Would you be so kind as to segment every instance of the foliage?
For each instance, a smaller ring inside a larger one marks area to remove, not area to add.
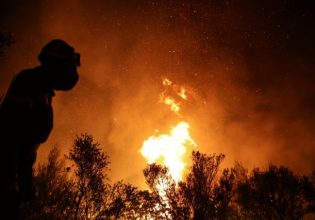
[[[74,196],[72,192],[73,183],[68,180],[67,175],[68,171],[64,169],[65,165],[65,161],[59,159],[59,151],[57,148],[53,148],[50,152],[48,158],[48,162],[44,164],[40,164],[37,169],[37,174],[34,179],[34,184],[36,192],[35,198],[26,204],[22,204],[21,211],[21,219],[68,219],[68,217],[74,207]]]
[[[150,193],[146,190],[142,191],[133,186],[129,184],[125,184],[120,181],[113,185],[109,198],[111,202],[106,210],[101,215],[106,219],[146,219],[150,215],[151,217],[153,212],[155,216],[155,210],[157,199],[154,195]]]
[[[143,171],[147,184],[151,191],[153,195],[155,207],[156,207],[153,212],[149,212],[150,216],[156,219],[189,219],[189,207],[185,205],[183,198],[180,192],[177,188],[175,183],[170,174],[167,168],[155,164],[151,164]]]
[[[95,143],[92,136],[85,134],[81,134],[81,136],[77,136],[74,142],[73,148],[71,149],[68,157],[74,164],[74,171],[76,179],[75,184],[76,203],[75,214],[75,219],[92,219],[97,217],[102,211],[104,203],[104,196],[108,191],[108,187],[105,181],[107,178],[107,173],[109,162],[109,157],[103,153],[100,147],[99,143]]]
[[[215,185],[215,181],[219,170],[219,166],[225,156],[223,154],[215,155],[209,155],[203,154],[197,151],[192,153],[192,158],[193,164],[189,173],[187,176],[186,181],[180,184],[181,191],[187,204],[189,205],[191,213],[193,219],[209,219],[217,215],[216,199],[214,191]]]
[[[148,165],[143,172],[149,190],[140,190],[135,186],[119,181],[113,184],[108,180],[109,158],[102,150],[99,144],[95,142],[92,136],[85,134],[75,137],[74,144],[65,160],[59,158],[59,151],[55,148],[50,152],[47,163],[38,166],[34,182],[37,196],[31,201],[21,205],[21,219],[50,219],[54,220],[65,219],[151,219],[196,219],[200,220],[207,219],[300,219],[307,215],[315,212],[314,172],[310,177],[295,175],[289,168],[272,166],[262,171],[256,168],[249,175],[245,168],[239,164],[229,169],[224,169],[220,173],[220,164],[224,158],[223,154],[206,155],[197,151],[192,153],[192,165],[183,181],[176,184],[165,167],[154,164]],[[72,162],[71,166],[66,167],[65,162]]]
[[[232,205],[233,189],[236,171],[225,169],[220,178],[218,176],[219,166],[225,156],[221,154],[217,155],[208,155],[197,152],[193,152],[192,155],[193,164],[184,182],[180,182],[177,187],[174,181],[173,181],[166,168],[153,164],[147,167],[144,171],[146,181],[153,194],[154,194],[160,197],[159,203],[159,217],[166,219],[226,219],[230,215],[231,217],[234,212]],[[162,184],[167,186],[165,189],[165,195],[161,194],[159,186]]]
[[[272,165],[265,171],[260,171],[258,168],[254,169],[248,180],[238,186],[237,191],[237,201],[241,208],[244,216],[257,219],[300,219],[307,213],[315,212],[315,193],[314,186],[307,177],[295,175],[292,171],[285,167],[277,167]]]

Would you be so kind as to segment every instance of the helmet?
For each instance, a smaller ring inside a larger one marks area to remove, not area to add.
[[[55,39],[46,44],[43,48],[38,56],[38,58],[42,65],[44,69],[50,83],[53,89],[58,90],[62,90],[66,91],[72,89],[78,80],[77,66],[80,66],[80,54],[75,52],[74,48],[72,47],[64,41],[59,39]]]
[[[42,65],[49,65],[53,64],[53,65],[66,62],[78,66],[80,66],[80,54],[75,52],[74,48],[72,47],[64,41],[59,39],[54,39],[45,45],[38,56],[38,58]]]

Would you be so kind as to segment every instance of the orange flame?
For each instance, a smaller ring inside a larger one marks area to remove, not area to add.
[[[181,87],[179,92],[177,93],[182,99],[187,100],[187,97],[185,88]]]
[[[170,79],[164,78],[163,80],[163,84],[164,86],[168,86],[172,85],[172,81],[168,80]]]
[[[159,162],[159,159],[162,159],[163,164],[168,168],[170,173],[172,177],[176,183],[182,179],[183,172],[185,167],[185,162],[183,161],[183,157],[186,152],[186,146],[190,145],[195,146],[195,142],[191,138],[188,130],[189,126],[187,122],[182,121],[176,126],[171,130],[170,134],[164,134],[157,136],[152,136],[147,139],[143,144],[141,149],[141,153],[147,160],[149,164],[155,163]]]
[[[170,134],[153,135],[143,142],[142,148],[140,150],[141,153],[146,159],[149,164],[156,163],[167,167],[170,175],[176,184],[183,179],[183,173],[186,165],[184,158],[188,146],[196,146],[189,133],[189,123],[182,121],[171,130]],[[160,96],[160,101],[170,107],[171,111],[175,112],[177,116],[183,117],[179,114],[181,101],[189,99],[187,97],[186,89],[182,86],[178,86],[165,77],[162,82],[164,89]],[[170,207],[170,202],[167,197],[168,183],[163,178],[159,178],[156,187],[163,202],[166,207]],[[157,211],[161,209],[161,205],[157,204],[155,208]],[[167,210],[164,215],[170,218],[171,216]],[[149,214],[146,219],[153,219]],[[192,91],[188,91],[190,96]]]
[[[178,113],[180,109],[179,104],[180,103],[176,103],[174,99],[170,97],[166,97],[162,96],[161,99],[161,101],[165,103],[166,105],[170,106],[171,110],[176,113]]]
[[[161,102],[169,106],[173,112],[174,112],[179,115],[181,101],[183,100],[187,101],[188,100],[187,91],[183,86],[179,86],[177,85],[167,78],[162,79],[162,81],[164,87],[164,91],[161,93],[160,98],[160,102]]]

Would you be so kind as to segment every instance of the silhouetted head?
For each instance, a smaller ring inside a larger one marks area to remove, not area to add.
[[[77,67],[80,66],[80,54],[75,52],[74,48],[72,47],[64,41],[59,39],[56,39],[51,41],[43,47],[38,57],[41,64],[44,68],[48,76],[53,89],[58,90],[68,90],[72,89],[77,82],[78,78]]]

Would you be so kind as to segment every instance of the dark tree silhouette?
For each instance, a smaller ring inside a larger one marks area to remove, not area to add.
[[[108,179],[107,174],[109,163],[109,158],[106,154],[102,152],[99,143],[95,143],[92,136],[87,134],[82,134],[76,137],[73,147],[70,151],[68,158],[69,159],[74,162],[74,171],[76,179],[76,184],[75,188],[76,192],[76,198],[75,219],[95,219],[103,211],[104,203],[104,195],[108,194],[109,188],[108,183],[106,183]]]
[[[146,182],[150,189],[153,195],[154,200],[153,201],[153,205],[156,204],[156,207],[153,213],[151,211],[149,215],[155,219],[189,219],[189,207],[185,203],[184,198],[176,186],[176,184],[172,178],[167,168],[156,164],[151,164],[143,171],[145,176]]]
[[[35,198],[31,201],[27,203],[22,204],[21,209],[21,219],[55,219],[69,219],[71,213],[74,208],[74,196],[72,192],[73,183],[69,181],[68,176],[68,172],[65,168],[64,160],[59,159],[59,151],[57,148],[53,148],[49,154],[47,163],[38,165],[37,169],[37,173],[34,179],[34,184],[36,192]]]
[[[109,158],[102,150],[99,144],[94,142],[93,137],[85,134],[76,137],[74,144],[67,157],[73,165],[65,168],[65,159],[59,159],[59,151],[55,148],[50,152],[47,163],[38,166],[35,178],[36,197],[29,202],[21,204],[21,219],[31,220],[46,219],[50,220],[73,219],[102,219],[106,220],[117,219],[174,219],[178,220],[195,219],[201,220],[222,219],[302,219],[308,214],[314,217],[315,205],[314,173],[309,177],[295,175],[292,171],[284,167],[270,166],[266,171],[260,171],[257,167],[248,175],[246,169],[238,163],[232,168],[219,172],[219,166],[224,158],[224,154],[214,155],[209,155],[198,152],[192,152],[192,165],[183,181],[176,184],[172,178],[167,168],[156,164],[148,165],[143,171],[149,190],[140,190],[134,186],[120,181],[112,184],[108,179],[107,175],[109,163]]]
[[[254,169],[248,180],[238,186],[237,193],[237,200],[241,208],[243,216],[256,219],[300,219],[307,213],[315,212],[315,193],[314,186],[307,177],[295,175],[290,169],[283,167],[271,166],[265,171],[260,171],[258,168]]]
[[[219,196],[219,190],[215,196],[214,190],[216,182],[217,174],[219,170],[219,166],[225,156],[223,154],[215,155],[209,155],[203,154],[199,152],[193,152],[192,155],[193,164],[190,171],[187,176],[186,180],[180,184],[181,191],[187,204],[189,205],[191,213],[192,219],[200,220],[205,219],[216,219],[218,208],[216,202],[216,196]]]
[[[144,174],[147,183],[153,194],[158,196],[159,212],[157,218],[170,219],[226,219],[230,217],[237,217],[236,212],[232,205],[232,199],[234,195],[235,181],[238,173],[236,169],[225,169],[220,177],[218,174],[220,164],[224,158],[224,154],[216,155],[208,155],[197,152],[193,152],[192,155],[193,164],[189,171],[187,176],[183,182],[179,182],[177,187],[175,183],[168,172],[167,168],[154,164],[150,165],[144,170]],[[161,194],[158,186],[162,184],[166,186],[165,189],[165,195]]]
[[[140,190],[133,186],[129,184],[125,184],[121,181],[114,184],[108,197],[107,197],[110,202],[107,209],[101,214],[104,219],[147,219],[149,215],[150,217],[156,216],[156,205],[158,201],[157,198],[153,194],[146,190]]]
[[[236,170],[234,169],[224,169],[224,170],[218,181],[213,188],[213,200],[215,213],[213,214],[214,219],[227,219],[230,217],[234,217],[237,215],[236,212],[235,207],[233,207],[232,200],[234,196],[235,183],[236,175]]]

